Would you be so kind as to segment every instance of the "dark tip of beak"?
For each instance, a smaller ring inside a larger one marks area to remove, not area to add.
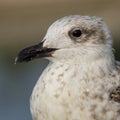
[[[19,62],[25,62],[23,61],[27,62],[32,60],[33,59],[37,58],[48,57],[52,56],[52,53],[56,50],[58,49],[54,48],[49,48],[43,47],[43,40],[42,42],[36,45],[28,47],[20,51],[18,55],[15,60],[15,64]]]

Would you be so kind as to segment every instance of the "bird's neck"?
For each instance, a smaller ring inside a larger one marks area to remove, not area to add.
[[[60,64],[58,63],[62,64],[61,63],[64,65],[66,65],[66,64],[70,66],[70,68],[75,68],[76,70],[77,71],[83,74],[89,76],[87,77],[91,77],[91,74],[94,78],[94,76],[99,77],[103,77],[109,75],[110,75],[111,71],[112,73],[115,68],[115,63],[114,56],[112,52],[113,51],[109,51],[107,54],[103,54],[102,56],[96,58],[92,57],[88,58],[90,57],[78,57],[66,60],[60,60],[55,62],[55,64]]]

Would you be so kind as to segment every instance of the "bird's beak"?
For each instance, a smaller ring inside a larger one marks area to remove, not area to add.
[[[19,52],[19,53],[15,60],[15,63],[19,62],[23,62],[26,61],[27,62],[33,60],[31,59],[40,58],[47,57],[51,57],[53,52],[57,50],[56,48],[51,48],[43,47],[43,45],[44,41],[43,41],[38,44],[25,48]]]

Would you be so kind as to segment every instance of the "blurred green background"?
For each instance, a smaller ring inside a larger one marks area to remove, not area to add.
[[[120,40],[119,42],[120,36],[120,0],[63,0],[9,0],[0,0],[0,120],[32,120],[29,109],[29,98],[36,81],[47,64],[49,62],[46,60],[35,60],[31,62],[27,63],[18,64],[14,65],[14,60],[20,50],[25,47],[36,43],[40,42],[45,34],[47,29],[51,23],[60,18],[64,16],[73,14],[90,15],[98,16],[103,18],[107,23],[111,31],[114,40],[114,44],[115,52],[116,59],[120,60]]]

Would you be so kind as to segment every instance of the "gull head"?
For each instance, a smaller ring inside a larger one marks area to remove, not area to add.
[[[103,58],[104,57],[107,55],[110,55],[112,52],[112,39],[108,28],[106,24],[101,18],[93,16],[86,16],[74,15],[70,15],[72,16],[67,16],[57,20],[49,27],[45,36],[42,41],[38,44],[28,47],[19,52],[17,59],[16,57],[16,62],[30,61],[31,60],[35,58],[45,58],[50,60],[51,61],[58,61],[62,60],[66,61],[73,60],[84,61],[82,60],[92,61]]]

